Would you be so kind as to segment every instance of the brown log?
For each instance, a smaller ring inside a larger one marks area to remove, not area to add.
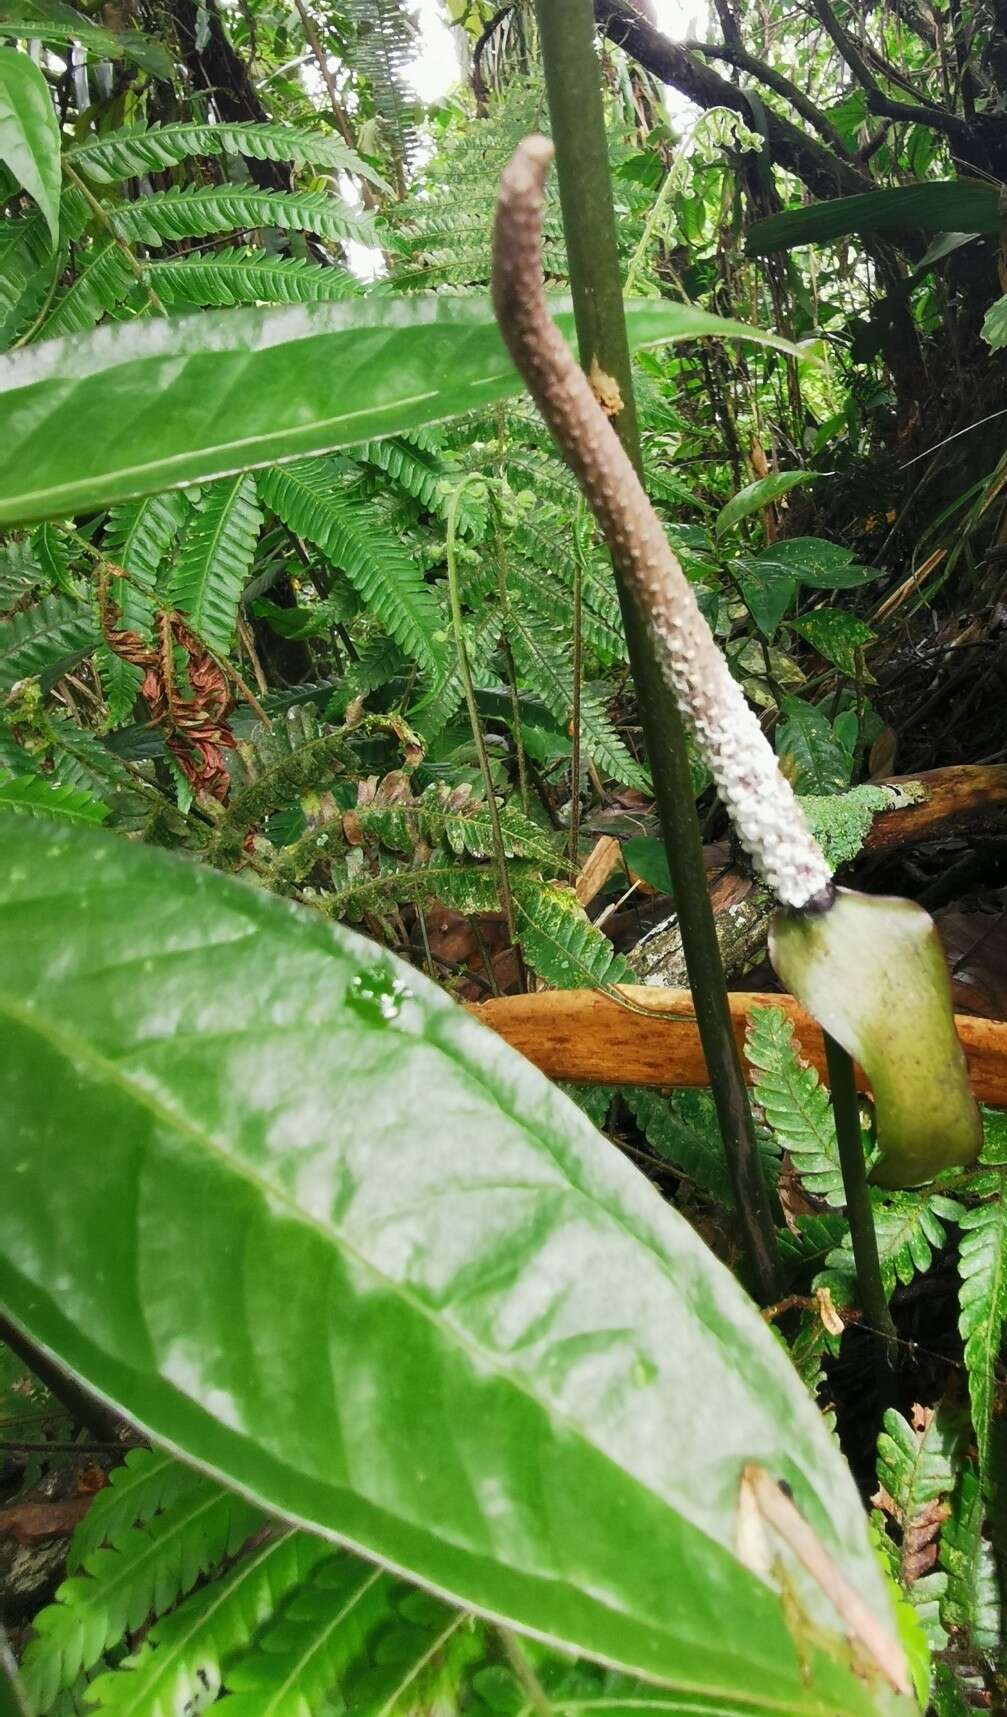
[[[703,1087],[709,1083],[689,991],[627,985],[621,992],[633,1005],[631,1010],[598,991],[556,991],[501,997],[470,1007],[470,1011],[553,1079],[592,1084],[667,1087]],[[974,1095],[980,1102],[1007,1109],[1007,1023],[956,1014],[956,1026],[967,1057]],[[791,1017],[802,1056],[827,1079],[822,1031],[803,1008],[786,995],[732,992],[728,997],[736,1036],[742,1045],[749,1011],[760,1006],[779,1006]],[[858,1081],[862,1089],[867,1084],[858,1068]]]
[[[959,765],[913,775],[888,777],[877,785],[888,787],[912,787],[923,790],[924,798],[877,814],[864,843],[864,851],[876,852],[948,835],[967,828],[974,832],[1003,825],[1007,812],[1007,765]]]

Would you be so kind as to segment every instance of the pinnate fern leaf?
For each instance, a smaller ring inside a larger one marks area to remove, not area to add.
[[[263,1522],[263,1516],[248,1503],[204,1479],[146,1526],[129,1528],[112,1547],[93,1550],[84,1561],[85,1574],[72,1576],[59,1587],[55,1601],[35,1617],[36,1636],[27,1646],[21,1665],[29,1696],[43,1710],[61,1689],[72,1685],[81,1671],[89,1668],[128,1632],[137,1630],[152,1614],[161,1615],[205,1573],[238,1548]]]
[[[813,1069],[803,1064],[797,1054],[792,1023],[781,1008],[768,1007],[751,1010],[746,1037],[746,1056],[757,1073],[752,1092],[774,1136],[790,1156],[805,1187],[832,1205],[841,1206],[845,1201],[834,1122],[828,1092]]]
[[[634,981],[628,962],[615,951],[609,939],[591,923],[573,891],[558,884],[541,882],[538,878],[524,878],[512,886],[518,938],[526,958],[540,977],[556,988],[605,987]]]
[[[221,233],[266,228],[309,231],[331,241],[352,240],[368,246],[376,243],[373,224],[369,215],[354,212],[336,198],[323,191],[289,193],[246,187],[197,186],[159,192],[131,203],[123,203],[109,210],[109,217],[119,237],[130,243],[140,243],[156,248],[166,242]]]
[[[136,283],[136,278],[120,245],[112,238],[96,247],[82,260],[72,283],[55,304],[44,324],[40,337],[48,339],[70,334],[86,332],[96,325],[103,315],[124,301]]]
[[[263,517],[257,505],[255,479],[248,473],[214,482],[205,492],[199,512],[192,517],[167,589],[167,600],[188,619],[197,635],[218,654],[226,655],[233,641],[241,595],[249,574]]]
[[[966,1466],[962,1470],[949,1515],[941,1530],[939,1558],[948,1580],[941,1608],[941,1618],[946,1628],[962,1634],[979,1650],[993,1652],[1000,1646],[1000,1592],[992,1546],[983,1535],[984,1511],[983,1492],[979,1477],[972,1467]]]
[[[122,1465],[112,1469],[106,1487],[97,1493],[83,1519],[75,1529],[67,1559],[68,1572],[73,1573],[79,1569],[93,1550],[116,1539],[132,1526],[144,1524],[189,1493],[200,1488],[202,1482],[196,1471],[161,1450],[140,1448],[129,1451]]]
[[[128,502],[110,510],[106,524],[102,547],[106,558],[129,575],[127,579],[113,578],[110,593],[119,615],[117,624],[144,637],[150,636],[155,604],[153,595],[162,565],[190,511],[189,501],[180,490]]]
[[[409,712],[410,722],[429,744],[441,734],[462,704],[464,692],[457,652],[452,652],[441,667],[421,699]],[[478,686],[487,673],[504,625],[504,617],[501,610],[487,603],[482,611],[467,622],[464,627],[466,652],[472,678]]]
[[[508,634],[517,667],[524,683],[541,698],[555,719],[565,728],[571,720],[573,705],[573,681],[567,632],[553,622],[512,603],[508,612]],[[633,759],[615,732],[599,701],[585,689],[581,697],[581,725],[584,748],[610,777],[625,785],[645,787],[649,781],[646,772]]]
[[[327,1543],[304,1532],[288,1531],[249,1551],[220,1579],[198,1590],[172,1613],[153,1624],[141,1649],[114,1671],[97,1676],[88,1689],[88,1699],[116,1717],[175,1717],[181,1712],[198,1710],[218,1700],[227,1668],[273,1620],[281,1606],[292,1602],[320,1563],[337,1559]],[[302,1700],[308,1666],[294,1677],[296,1697]]]
[[[471,914],[498,910],[499,902],[495,875],[489,867],[462,864],[444,860],[407,869],[395,865],[377,875],[361,874],[359,870],[351,872],[348,866],[333,866],[331,888],[320,903],[333,918],[357,920],[366,913],[379,915],[398,903],[411,902],[423,905],[435,902],[451,910]]]
[[[722,1140],[712,1096],[705,1090],[677,1090],[667,1096],[648,1088],[636,1088],[625,1093],[631,1112],[650,1146],[700,1191],[716,1203],[731,1209],[733,1198]],[[759,1142],[764,1168],[773,1179],[778,1166],[778,1154],[773,1143],[763,1136]]]
[[[982,1481],[986,1484],[989,1470],[991,1425],[996,1397],[997,1371],[1005,1316],[1007,1312],[1007,1200],[1001,1192],[996,1198],[967,1212],[959,1221],[962,1232],[959,1252],[960,1292],[960,1332],[965,1341],[964,1356],[968,1375],[970,1399]]]
[[[51,587],[72,598],[79,599],[80,589],[70,569],[70,546],[56,525],[46,521],[31,532],[31,546],[43,576]]]
[[[943,1404],[938,1410],[915,1408],[912,1426],[895,1408],[886,1411],[878,1441],[877,1471],[881,1520],[894,1526],[898,1540],[897,1555],[893,1558],[899,1579],[911,1599],[932,1646],[939,1649],[947,1640],[938,1615],[947,1584],[947,1575],[937,1569],[939,1529],[949,1513],[948,1500],[955,1487],[964,1428],[960,1414]]]
[[[356,806],[351,814],[362,837],[374,837],[397,852],[412,853],[421,842],[442,845],[457,856],[487,859],[494,855],[493,826],[485,800],[459,797],[435,785],[427,789],[420,799],[413,802]],[[511,804],[500,807],[498,814],[505,856],[528,859],[553,872],[564,865],[554,839]]]
[[[292,531],[316,544],[351,583],[369,609],[404,650],[427,671],[438,674],[444,653],[438,637],[440,614],[419,567],[367,503],[346,494],[339,463],[324,458],[295,461],[258,473],[259,495]]]
[[[383,190],[390,189],[379,173],[328,132],[311,131],[280,123],[215,123],[182,122],[146,129],[128,129],[77,145],[66,152],[72,168],[99,183],[112,183],[175,165],[193,156],[239,155],[261,160],[287,161],[300,166],[314,166],[366,178]]]
[[[44,674],[71,660],[97,643],[97,625],[91,606],[63,595],[50,595],[34,606],[14,614],[0,622],[0,692],[8,691],[20,679]]]
[[[0,781],[0,813],[14,813],[80,824],[101,824],[110,814],[110,807],[94,798],[90,792],[60,783],[50,777],[33,773]]]
[[[260,250],[243,247],[229,247],[205,256],[193,255],[154,260],[146,265],[146,276],[152,288],[167,306],[186,304],[211,307],[263,304],[287,304],[347,299],[360,293],[359,282],[345,269],[291,257],[272,256]]]
[[[945,1222],[961,1220],[962,1208],[956,1201],[931,1193],[882,1193],[872,1190],[871,1199],[880,1266],[886,1293],[890,1294],[897,1283],[908,1284],[917,1273],[925,1273],[932,1264],[934,1251],[938,1251],[946,1244]],[[829,1254],[826,1273],[819,1280],[832,1284],[835,1278],[845,1279],[851,1295],[856,1276],[851,1237],[847,1232],[840,1247]]]
[[[344,1688],[349,1668],[355,1664],[380,1626],[389,1620],[389,1591],[396,1583],[379,1569],[345,1554],[332,1556],[331,1551],[314,1572],[314,1578],[302,1585],[285,1607],[282,1616],[227,1673],[228,1693],[221,1706],[221,1717],[309,1717],[325,1709],[328,1696]]]

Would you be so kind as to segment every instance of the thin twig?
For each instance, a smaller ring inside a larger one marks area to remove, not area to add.
[[[483,480],[473,472],[461,480],[450,499],[447,518],[446,562],[450,604],[458,663],[474,743],[482,776],[492,836],[498,888],[505,922],[511,943],[517,950],[517,932],[504,843],[491,767],[477,707],[463,624],[458,587],[456,544],[458,516],[461,498],[466,488]]]

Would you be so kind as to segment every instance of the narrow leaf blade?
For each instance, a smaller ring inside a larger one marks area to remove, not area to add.
[[[198,317],[105,326],[86,336],[47,343],[0,359],[0,437],[6,455],[0,475],[0,525],[66,516],[121,500],[390,435],[485,407],[522,391],[486,300],[416,295],[263,310],[210,311]],[[706,332],[779,344],[774,338],[678,305],[647,301],[627,305],[629,336],[637,349]],[[557,320],[566,334],[573,334],[572,313],[561,304]]]

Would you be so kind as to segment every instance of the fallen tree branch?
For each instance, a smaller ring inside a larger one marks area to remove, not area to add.
[[[702,108],[726,107],[749,119],[750,109],[746,93],[654,27],[625,0],[594,0],[595,19],[601,32],[664,83],[670,84]],[[819,198],[860,193],[875,188],[873,180],[784,117],[768,109],[766,115],[769,149],[773,162],[795,174]]]
[[[619,990],[632,1005],[632,1011],[597,991],[556,991],[498,998],[470,1006],[468,1010],[553,1079],[590,1084],[661,1087],[704,1087],[710,1084],[689,991],[627,985]],[[972,1089],[978,1101],[1007,1109],[1007,1023],[956,1014],[956,1028],[967,1058]],[[732,1024],[740,1047],[751,1010],[769,1005],[783,1009],[793,1023],[800,1054],[828,1081],[823,1035],[819,1026],[793,999],[780,993],[730,993]],[[865,1089],[863,1073],[857,1068],[858,1088]]]
[[[839,158],[852,162],[854,158],[841,136],[828,118],[802,90],[783,74],[751,54],[739,44],[720,44],[691,41],[684,45],[689,52],[702,55],[704,59],[721,60],[747,73],[786,100],[820,135],[825,143]]]

